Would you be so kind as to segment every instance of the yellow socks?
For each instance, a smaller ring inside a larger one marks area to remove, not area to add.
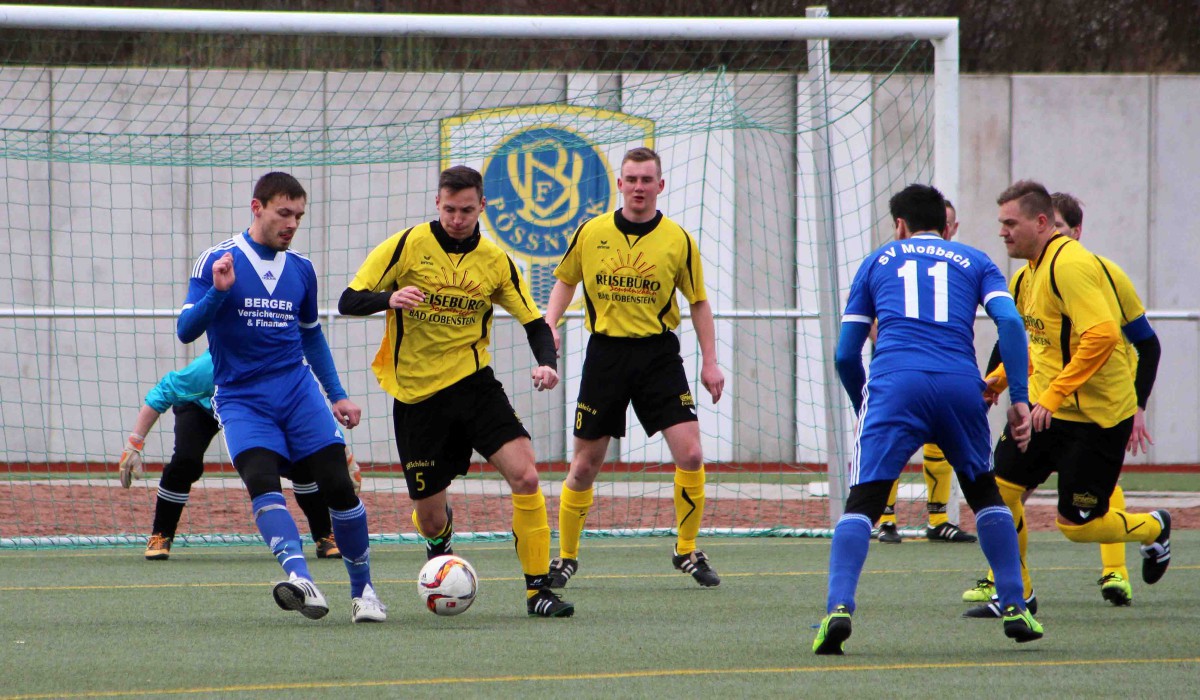
[[[674,502],[678,534],[676,554],[688,554],[696,550],[696,540],[701,524],[705,502],[705,473],[702,465],[697,471],[683,471],[677,467],[674,476]]]
[[[533,494],[524,495],[512,494],[512,500],[514,508],[512,526],[517,554],[528,583],[533,578],[543,578],[549,570],[550,531],[543,493],[540,489]],[[527,597],[537,593],[537,589],[528,590],[527,582]]]
[[[1100,549],[1103,569],[1102,576],[1115,572],[1129,582],[1129,574],[1126,564],[1126,547],[1124,542],[1118,543],[1100,543]],[[1118,484],[1110,497],[1110,511],[1124,511],[1126,507],[1122,489]]]
[[[590,508],[593,503],[593,488],[589,486],[586,490],[575,491],[567,487],[564,482],[560,498],[559,519],[560,558],[577,559],[581,536]]]
[[[1056,524],[1066,537],[1073,542],[1090,542],[1105,543],[1138,541],[1144,544],[1150,544],[1161,534],[1162,528],[1158,520],[1148,513],[1129,513],[1110,509],[1103,517],[1092,520],[1082,525],[1066,524],[1060,519],[1056,519]]]
[[[899,478],[893,483],[888,500],[883,513],[879,520],[879,525],[891,524],[896,525],[895,507],[898,496]]]
[[[923,455],[923,473],[927,488],[927,509],[929,516],[929,527],[936,527],[948,521],[948,516],[946,510],[950,498],[952,467],[946,460],[942,451],[938,446],[931,443],[924,446]]]

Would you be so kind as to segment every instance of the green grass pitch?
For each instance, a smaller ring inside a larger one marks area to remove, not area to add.
[[[701,542],[724,579],[719,589],[702,589],[670,567],[670,539],[585,540],[581,571],[564,595],[578,606],[574,619],[550,620],[527,618],[512,543],[463,544],[457,552],[472,561],[482,577],[480,599],[459,618],[438,618],[422,608],[414,586],[424,549],[405,545],[377,546],[372,553],[377,588],[389,608],[389,620],[379,625],[352,625],[346,573],[340,561],[311,561],[316,579],[330,601],[331,615],[316,622],[276,609],[269,591],[279,569],[264,547],[176,547],[169,562],[145,562],[139,549],[0,551],[0,627],[4,648],[0,698],[185,697],[256,697],[357,698],[447,695],[576,698],[651,697],[977,697],[1190,696],[1200,675],[1199,531],[1181,531],[1173,539],[1174,562],[1163,581],[1152,587],[1139,582],[1140,558],[1134,545],[1127,548],[1134,581],[1134,606],[1117,609],[1102,601],[1098,591],[1099,559],[1096,546],[1071,544],[1056,533],[1034,533],[1029,553],[1047,637],[1019,647],[1003,636],[999,622],[961,619],[960,595],[984,569],[979,547],[909,540],[900,546],[873,544],[861,583],[853,633],[843,657],[815,657],[810,651],[814,625],[823,615],[829,541],[821,539],[708,539]]]

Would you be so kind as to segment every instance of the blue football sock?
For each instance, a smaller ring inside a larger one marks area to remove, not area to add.
[[[835,526],[831,550],[827,606],[827,612],[832,612],[837,605],[845,605],[852,613],[855,609],[855,594],[859,578],[867,556],[872,526],[871,520],[864,515],[855,513],[843,514]]]
[[[268,545],[286,573],[295,575],[312,580],[303,554],[297,525],[287,509],[283,494],[279,492],[268,492],[253,499],[252,506],[256,524],[263,539]]]
[[[979,511],[976,515],[976,526],[979,542],[985,556],[993,571],[997,594],[1002,608],[1008,605],[1015,605],[1024,609],[1023,594],[1024,587],[1022,582],[1017,534],[1011,511],[1005,506],[990,506]]]
[[[334,535],[350,578],[352,599],[361,596],[366,586],[371,583],[367,518],[364,506],[361,501],[356,507],[343,511],[329,509]]]

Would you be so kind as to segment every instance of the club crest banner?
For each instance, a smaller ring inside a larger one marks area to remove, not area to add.
[[[617,207],[616,174],[625,151],[640,146],[653,147],[654,121],[612,111],[564,105],[536,106],[482,110],[441,120],[442,169],[459,164],[474,168],[483,174],[486,206],[479,222],[483,233],[511,254],[525,277],[540,309],[544,311],[555,280],[552,271],[566,250],[571,235],[583,222]]]

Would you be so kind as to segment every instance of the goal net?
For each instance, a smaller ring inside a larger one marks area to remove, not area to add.
[[[157,31],[92,17],[0,27],[0,165],[6,182],[0,197],[0,547],[140,544],[150,531],[159,473],[172,454],[174,417],[166,412],[146,440],[147,477],[122,490],[115,464],[145,396],[165,373],[185,366],[206,344],[180,345],[173,330],[192,266],[201,252],[248,226],[252,182],[270,169],[294,173],[309,191],[308,210],[292,248],[312,259],[319,274],[323,326],[344,384],[365,418],[347,437],[361,466],[371,529],[382,540],[413,540],[408,499],[391,430],[391,400],[377,386],[369,366],[384,330],[382,317],[342,318],[336,301],[369,250],[394,232],[433,218],[437,173],[450,164],[470,164],[485,176],[484,233],[512,254],[543,310],[566,239],[584,219],[620,206],[613,179],[625,150],[646,144],[662,154],[666,187],[658,206],[697,238],[717,324],[718,360],[727,378],[725,396],[714,406],[699,383],[699,351],[688,319],[679,328],[684,362],[697,399],[708,478],[706,533],[818,535],[831,526],[853,417],[831,367],[840,305],[856,264],[890,232],[886,199],[906,183],[934,178],[935,52],[930,40],[881,37],[870,41],[786,38],[767,21],[654,36],[567,31],[552,23],[546,35],[492,18],[451,18],[472,37],[395,29],[396,17],[376,16],[354,31],[335,25],[336,15],[288,15],[198,13],[225,25]],[[519,324],[500,313],[495,320],[493,365],[533,438],[554,529],[564,466],[571,459],[573,416],[586,333],[577,309],[563,323],[562,388],[538,394],[530,385],[531,354]],[[599,480],[587,535],[664,534],[674,528],[671,458],[659,435],[647,438],[630,412],[628,436],[615,442]],[[176,543],[257,542],[248,500],[218,436],[207,453],[205,476],[193,486]],[[477,465],[451,488],[459,537],[506,537],[512,513],[507,487],[477,454]],[[919,512],[925,493],[915,480],[900,493]],[[890,34],[912,37],[912,27],[900,22]],[[497,36],[478,35],[495,23]]]

